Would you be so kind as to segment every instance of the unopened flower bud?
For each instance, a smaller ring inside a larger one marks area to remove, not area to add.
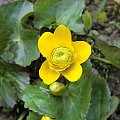
[[[50,88],[51,93],[56,96],[60,96],[63,95],[66,88],[64,84],[59,82],[55,82],[51,84],[49,88]]]
[[[42,116],[41,120],[52,120],[50,117],[46,116]]]

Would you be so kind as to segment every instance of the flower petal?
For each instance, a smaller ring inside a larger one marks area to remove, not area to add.
[[[80,64],[84,62],[88,59],[91,54],[91,47],[87,42],[83,41],[75,41],[77,42],[73,42],[73,45],[75,52],[77,55],[76,61]]]
[[[54,71],[49,68],[48,63],[46,60],[45,63],[44,61],[39,70],[39,75],[45,84],[49,85],[50,84],[54,82],[59,78],[60,74]]]
[[[78,80],[79,80],[80,76],[81,78],[82,72],[82,66],[80,65],[76,62],[74,63],[68,68],[64,71],[61,72],[61,74],[69,80],[69,81],[74,82]]]
[[[72,47],[72,42],[71,33],[69,29],[69,28],[64,25],[60,25],[55,29],[54,34],[58,40],[63,44],[60,44],[69,48],[71,45]]]
[[[57,47],[57,43],[58,43],[55,38],[54,36],[55,35],[49,32],[45,32],[45,34],[44,32],[40,38],[39,37],[38,44],[38,48],[42,55],[45,57],[49,56],[52,50]]]
[[[71,32],[70,31],[68,27],[67,29],[67,27],[63,25],[59,25],[56,29],[54,33],[55,34],[53,34],[49,32],[47,32],[43,33],[41,37],[39,38],[38,43],[38,48],[42,55],[45,57],[49,58],[50,54],[51,54],[52,50],[58,47],[66,47],[70,49],[72,51],[74,51],[72,44],[71,36]]]

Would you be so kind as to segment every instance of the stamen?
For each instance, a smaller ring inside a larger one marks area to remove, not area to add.
[[[68,48],[64,47],[60,47],[56,48],[52,51],[50,59],[50,68],[56,70],[57,71],[61,71],[65,69],[70,66],[73,62],[73,54]]]

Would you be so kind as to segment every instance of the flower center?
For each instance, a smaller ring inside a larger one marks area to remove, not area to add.
[[[68,48],[64,47],[59,47],[57,48],[56,48],[52,51],[50,59],[50,64],[51,62],[50,67],[50,68],[55,70],[58,71],[62,71],[66,69],[68,67],[73,63],[73,54]]]

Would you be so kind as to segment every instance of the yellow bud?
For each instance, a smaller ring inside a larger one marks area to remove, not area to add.
[[[41,120],[52,120],[50,117],[46,116],[42,116]]]
[[[64,84],[59,82],[55,82],[51,84],[49,88],[50,88],[51,93],[56,96],[60,96],[63,95],[66,88]]]
[[[101,24],[107,21],[108,20],[107,15],[107,13],[103,11],[104,12],[100,12],[98,16],[98,22]]]

